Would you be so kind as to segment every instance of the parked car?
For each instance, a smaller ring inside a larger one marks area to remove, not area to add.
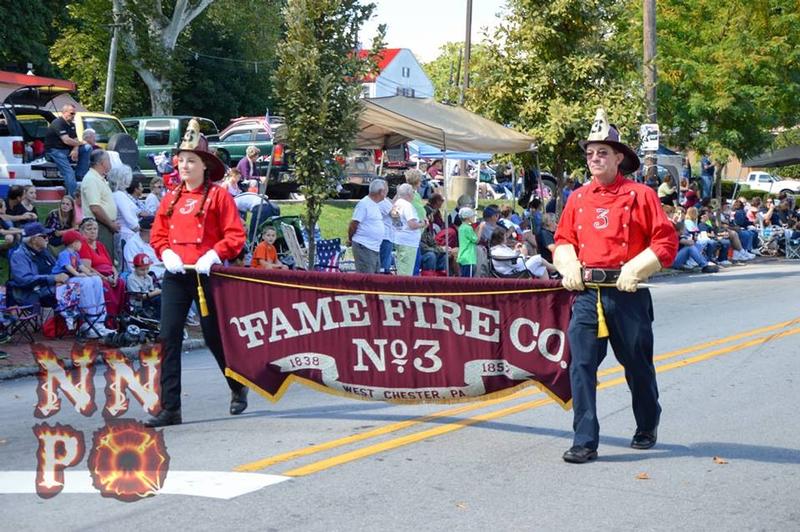
[[[259,148],[262,155],[268,156],[272,152],[273,138],[272,132],[284,123],[283,117],[269,117],[270,132],[264,126],[264,117],[241,117],[233,120],[217,137],[208,138],[210,147],[216,149],[219,157],[229,166],[234,166],[245,157],[247,146],[254,145]]]
[[[795,194],[800,193],[800,180],[795,180],[783,179],[763,171],[753,171],[748,174],[745,184],[752,190],[760,190],[776,195],[782,192],[790,194]]]
[[[148,156],[165,152],[169,152],[178,146],[184,132],[192,116],[166,116],[156,117],[140,116],[123,118],[122,122],[136,142],[138,149],[138,162],[143,174],[149,177],[154,177],[156,173]],[[212,120],[204,118],[198,118],[201,133],[208,137],[217,136],[218,128]]]

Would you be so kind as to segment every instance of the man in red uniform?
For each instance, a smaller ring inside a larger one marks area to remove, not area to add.
[[[555,235],[554,264],[563,277],[562,285],[568,290],[576,291],[568,334],[572,357],[570,371],[575,432],[573,446],[562,455],[566,462],[583,463],[597,458],[599,427],[596,410],[597,369],[606,355],[609,340],[619,361],[623,366],[632,397],[632,405],[637,428],[630,446],[636,449],[648,449],[655,445],[661,410],[653,362],[652,301],[648,290],[637,286],[663,266],[667,267],[673,262],[678,248],[676,233],[663,211],[654,190],[623,177],[638,170],[640,164],[636,153],[620,141],[616,127],[608,124],[604,109],[598,109],[589,139],[581,143],[592,178],[590,184],[574,191],[568,199]]]

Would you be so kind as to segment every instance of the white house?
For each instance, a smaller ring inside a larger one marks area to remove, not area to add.
[[[377,75],[369,76],[363,80],[363,97],[371,98],[400,95],[421,98],[434,96],[434,88],[432,83],[410,49],[384,49],[379,56]],[[367,54],[367,50],[362,50],[358,53],[363,57]]]

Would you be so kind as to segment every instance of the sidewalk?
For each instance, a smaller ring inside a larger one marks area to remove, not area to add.
[[[19,342],[13,343],[0,344],[0,351],[7,353],[8,357],[0,360],[0,381],[10,379],[36,375],[39,371],[39,367],[34,360],[32,353],[32,344]],[[66,367],[71,369],[72,363],[70,357],[73,347],[76,343],[75,338],[53,339],[44,338],[40,333],[33,336],[36,342],[49,347],[58,358],[64,361]],[[189,339],[183,342],[184,352],[205,348],[200,329],[190,329]],[[140,346],[118,348],[128,359],[138,360]],[[113,349],[106,346],[98,345],[98,354]],[[102,356],[98,356],[98,363],[102,365]],[[78,342],[77,345],[93,345],[88,342],[84,344]]]

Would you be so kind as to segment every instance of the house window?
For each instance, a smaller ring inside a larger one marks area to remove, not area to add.
[[[405,78],[409,78],[410,76],[410,68],[408,67],[402,67],[401,72],[401,76]]]
[[[369,85],[364,84],[362,90],[362,97],[365,98],[369,98],[370,96],[370,89]]]
[[[396,95],[399,95],[412,98],[415,97],[415,90],[412,88],[408,88],[398,87],[396,90]]]

